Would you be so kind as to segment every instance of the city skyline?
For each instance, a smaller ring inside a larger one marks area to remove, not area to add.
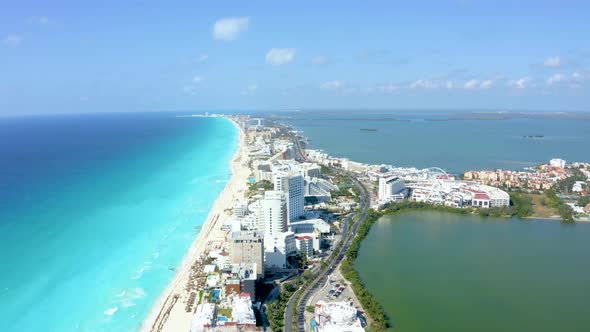
[[[0,23],[0,115],[181,110],[248,110],[361,108],[366,109],[480,109],[582,111],[589,109],[590,69],[590,45],[584,33],[590,26],[585,17],[590,5],[580,2],[541,1],[520,3],[479,1],[418,2],[414,3],[372,1],[361,4],[350,2],[296,3],[235,2],[195,3],[181,1],[157,4],[140,2],[85,4],[69,1],[55,1],[50,4],[26,1],[2,5]]]

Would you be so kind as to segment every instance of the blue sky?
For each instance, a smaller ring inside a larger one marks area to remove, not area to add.
[[[56,113],[178,110],[324,109],[355,108],[401,109],[590,110],[590,1],[297,1],[19,1],[3,1],[0,5],[0,115]]]

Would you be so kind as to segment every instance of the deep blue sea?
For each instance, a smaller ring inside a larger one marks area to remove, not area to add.
[[[590,122],[587,115],[585,120],[557,116],[552,118],[548,116],[529,117],[525,115],[507,116],[500,114],[491,114],[491,119],[476,119],[482,114],[451,112],[359,112],[316,112],[284,113],[280,116],[293,118],[284,122],[302,131],[303,135],[311,139],[310,148],[322,149],[334,156],[349,158],[356,161],[375,164],[390,164],[396,166],[424,168],[429,167],[440,167],[448,171],[458,173],[472,169],[493,169],[500,168],[517,170],[547,162],[552,158],[562,158],[568,161],[590,162]],[[523,136],[538,136],[543,138],[531,138]]]
[[[215,200],[231,175],[229,163],[238,146],[238,130],[228,121],[221,118],[197,118],[179,117],[169,113],[152,114],[78,115],[0,118],[0,331],[134,331],[138,329],[155,301],[173,278],[177,267],[203,224]]]

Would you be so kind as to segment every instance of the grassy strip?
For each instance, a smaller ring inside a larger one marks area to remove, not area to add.
[[[279,297],[268,305],[267,314],[271,330],[275,332],[282,332],[284,329],[284,315],[287,304],[289,300],[297,290],[301,287],[301,291],[295,296],[299,296],[302,292],[309,284],[309,280],[311,280],[313,276],[310,271],[305,271],[305,272],[290,282],[282,285]],[[295,306],[293,310],[297,310]],[[295,319],[293,323],[297,323]]]
[[[372,209],[367,212],[365,220],[360,224],[355,237],[345,255],[346,259],[342,261],[340,268],[341,274],[349,281],[356,296],[371,319],[372,323],[369,327],[369,331],[384,331],[390,326],[388,318],[382,306],[365,287],[353,265],[357,257],[361,242],[366,238],[372,226],[383,214]]]

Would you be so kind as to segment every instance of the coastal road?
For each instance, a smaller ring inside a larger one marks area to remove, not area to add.
[[[367,191],[363,184],[352,175],[343,172],[360,190],[361,194],[360,199],[360,209],[343,219],[342,245],[332,258],[327,261],[327,265],[322,267],[309,283],[308,287],[302,290],[301,289],[294,293],[289,300],[285,309],[284,332],[293,332],[293,319],[296,319],[297,332],[305,332],[305,320],[304,316],[306,303],[316,292],[320,290],[325,283],[329,275],[333,273],[338,267],[350,245],[354,237],[359,226],[365,218],[370,205],[370,199]],[[350,231],[348,228],[348,223],[351,218],[353,219],[358,216]],[[301,297],[295,296],[301,291]],[[294,309],[297,308],[295,316]]]
[[[308,282],[310,286],[302,290],[301,288],[294,292],[286,305],[284,317],[284,332],[293,332],[293,318],[297,319],[297,331],[305,332],[305,317],[304,319],[305,306],[309,298],[315,294],[322,286],[326,282],[327,278],[339,265],[350,245],[354,237],[359,226],[365,218],[370,205],[370,196],[365,186],[356,178],[354,174],[340,170],[335,170],[341,175],[345,176],[359,188],[360,192],[360,209],[345,217],[342,221],[342,225],[341,244],[336,252],[331,255],[326,264],[321,266],[319,271],[314,274],[312,280]],[[301,141],[294,135],[291,135],[291,139],[296,147],[296,152],[300,160],[307,161],[307,158],[301,145]],[[358,216],[352,227],[352,231],[349,230],[349,220],[356,218]],[[293,308],[297,308],[296,316]],[[302,291],[301,297],[296,296]]]

